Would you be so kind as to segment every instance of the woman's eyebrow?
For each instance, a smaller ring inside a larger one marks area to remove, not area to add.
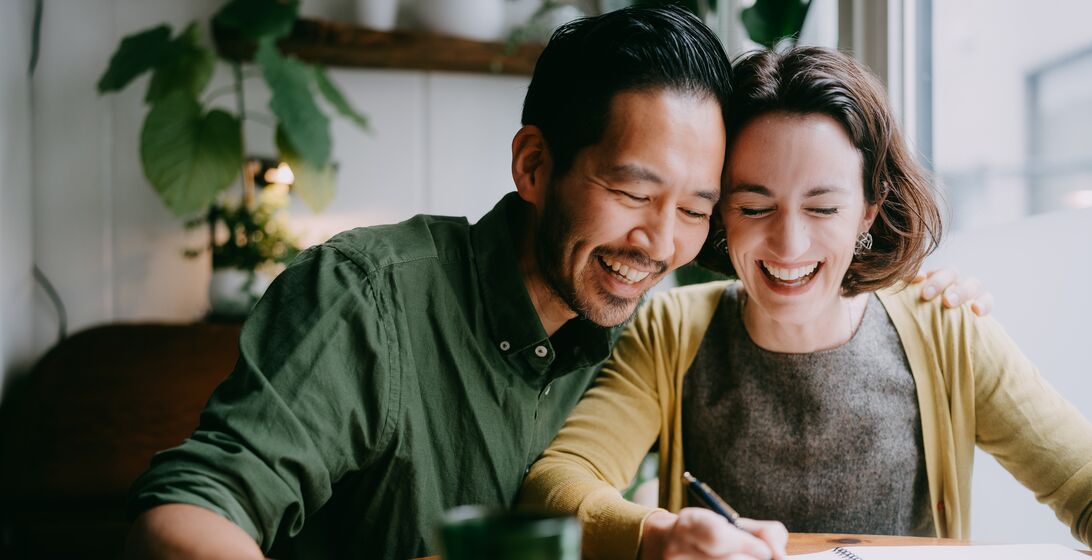
[[[743,182],[745,183],[739,183],[731,187],[729,194],[733,194],[742,192],[758,194],[764,196],[771,197],[773,196],[770,190],[764,186],[756,184]]]
[[[828,185],[822,185],[811,189],[805,193],[805,198],[815,197],[830,193],[843,194],[847,192],[847,189],[838,186]]]

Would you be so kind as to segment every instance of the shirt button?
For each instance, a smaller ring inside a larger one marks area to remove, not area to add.
[[[551,384],[548,384],[545,388],[543,392],[543,396],[548,396],[551,390]]]
[[[507,351],[509,350],[511,346],[508,340],[499,342],[499,346],[502,351]]]
[[[536,355],[541,358],[545,358],[548,354],[548,350],[544,345],[539,345],[534,350]]]
[[[531,466],[527,466],[525,469],[525,476],[528,475],[531,469]]]

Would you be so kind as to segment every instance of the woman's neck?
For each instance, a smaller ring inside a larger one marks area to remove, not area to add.
[[[836,348],[851,340],[863,317],[867,302],[868,294],[861,294],[851,297],[840,297],[835,300],[816,318],[809,321],[799,323],[780,320],[768,314],[758,305],[752,302],[744,289],[740,294],[742,310],[741,315],[745,327],[752,341],[758,346],[768,351],[783,353],[812,353]]]

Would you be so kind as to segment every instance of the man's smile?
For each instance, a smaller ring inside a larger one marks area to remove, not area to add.
[[[640,270],[633,266],[630,266],[601,255],[598,258],[599,263],[614,274],[621,280],[630,284],[634,284],[648,277],[653,272]]]

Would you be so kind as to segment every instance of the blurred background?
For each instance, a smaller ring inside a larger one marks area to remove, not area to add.
[[[884,81],[899,117],[923,164],[933,171],[947,202],[949,235],[927,266],[956,265],[963,274],[980,278],[997,299],[994,315],[1055,386],[1092,418],[1092,289],[1092,4],[1086,0],[816,0],[768,3],[803,17],[798,43],[838,47],[852,52]],[[104,90],[104,74],[124,38],[166,22],[173,37],[197,20],[202,43],[212,48],[209,18],[219,17],[227,0],[6,0],[0,4],[0,370],[5,388],[22,377],[60,340],[91,327],[120,324],[194,324],[208,320],[213,272],[231,259],[207,246],[223,247],[235,230],[226,220],[206,228],[208,200],[197,212],[178,212],[161,196],[167,164],[156,160],[143,131],[152,107],[149,73],[131,76]],[[248,270],[247,285],[275,272],[278,259],[347,228],[399,221],[418,213],[479,217],[512,188],[508,161],[534,54],[515,42],[538,39],[566,19],[626,5],[624,1],[546,2],[531,0],[402,0],[302,0],[298,15],[317,24],[301,42],[338,91],[314,93],[329,119],[330,154],[314,160],[311,174],[269,174],[292,155],[292,116],[269,109],[272,60],[261,65],[202,62],[201,110],[236,111],[245,99],[241,129],[251,178],[230,178],[212,206],[227,211],[249,204],[271,203],[277,227],[258,223],[259,237],[281,232],[291,241]],[[1055,542],[1076,546],[1068,531],[990,458],[980,455],[974,481],[974,538],[986,542]],[[756,27],[745,25],[744,10],[762,8],[752,0],[690,2],[721,35],[731,55],[758,47]],[[232,39],[268,28],[260,17],[222,17],[228,37],[216,53],[223,59]],[[363,52],[375,44],[395,47],[377,60]],[[297,183],[289,197],[265,187]],[[450,42],[419,38],[434,33],[462,38]],[[282,146],[273,133],[278,126],[288,131]]]

